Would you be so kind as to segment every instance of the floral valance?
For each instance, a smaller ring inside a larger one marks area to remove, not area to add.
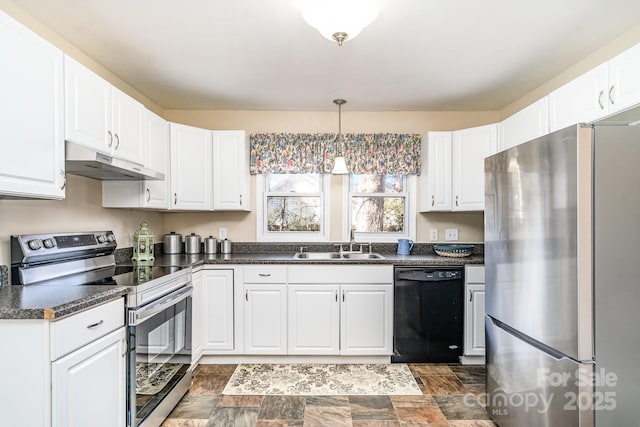
[[[421,135],[417,134],[393,134],[387,133],[365,134],[343,134],[342,139],[336,144],[336,134],[331,133],[313,134],[272,133],[268,134],[251,134],[250,139],[250,174],[275,173],[330,173],[333,167],[333,159],[340,154],[344,156],[349,170],[356,174],[420,174]]]

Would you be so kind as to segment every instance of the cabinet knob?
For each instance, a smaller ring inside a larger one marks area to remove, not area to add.
[[[615,96],[615,85],[611,85],[611,86],[608,93],[609,100],[612,106],[613,105],[615,104],[614,94]]]
[[[107,144],[109,148],[112,147],[113,143],[113,135],[111,131],[108,131],[109,140]]]

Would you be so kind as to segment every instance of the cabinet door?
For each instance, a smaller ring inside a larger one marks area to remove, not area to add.
[[[452,132],[428,132],[422,141],[422,161],[423,169],[420,176],[420,212],[437,211],[450,211],[452,207]]]
[[[0,194],[21,197],[38,197],[60,199],[64,198],[64,180],[63,57],[62,52],[5,14],[0,12],[0,98],[0,120],[3,136],[0,145]]]
[[[171,172],[172,192],[171,209],[190,210],[211,210],[212,206],[212,154],[211,131],[194,127],[171,123]]]
[[[608,64],[604,63],[582,75],[549,94],[550,132],[578,123],[589,122],[607,115],[609,111],[608,96]]]
[[[289,284],[288,289],[288,354],[320,355],[336,355],[340,353],[339,346],[339,285],[312,285],[308,284],[298,285]]]
[[[616,112],[640,104],[640,43],[612,59],[609,63],[609,87],[607,95],[610,106],[610,112]]]
[[[549,106],[548,97],[545,97],[535,102],[501,122],[498,126],[498,152],[512,147],[547,134],[549,133]]]
[[[287,321],[287,286],[283,284],[244,284],[244,303],[244,337],[246,354],[287,354],[287,339],[286,335]]]
[[[393,284],[387,285],[341,285],[341,307],[340,311],[341,327],[341,355],[388,355],[392,354],[393,341],[392,337],[393,331]]]
[[[107,427],[126,426],[126,333],[123,327],[52,363],[52,427],[82,427],[86,426]]]
[[[143,194],[143,207],[159,209],[168,209],[169,206],[171,186],[170,167],[170,136],[169,125],[167,121],[151,112],[147,111],[147,116],[146,127],[147,131],[146,166],[165,175],[164,180],[145,180]]]
[[[250,211],[250,203],[248,191],[249,181],[248,156],[248,139],[245,131],[213,131],[213,210],[227,210]]]
[[[485,356],[485,324],[484,320],[485,312],[485,284],[468,284],[466,288],[465,321],[465,343],[464,354],[471,356],[477,355],[481,356]]]
[[[142,104],[115,88],[112,88],[112,130],[114,139],[113,146],[113,156],[124,159],[140,164],[144,164],[144,147],[147,117],[146,110]]]
[[[234,279],[233,270],[202,270],[202,296],[204,303],[203,333],[204,341],[203,348],[205,351],[210,350],[233,350],[234,346]]]
[[[452,154],[453,182],[453,201],[452,210],[457,211],[484,211],[484,159],[496,151],[497,139],[497,124],[487,125],[453,132],[453,150]]]
[[[91,147],[106,154],[111,154],[114,142],[114,136],[111,128],[112,106],[112,88],[110,84],[68,56],[64,56],[65,93],[65,139],[80,144]]]

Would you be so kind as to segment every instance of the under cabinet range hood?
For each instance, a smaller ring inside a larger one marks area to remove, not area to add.
[[[164,174],[148,168],[133,162],[113,157],[96,151],[96,150],[72,142],[66,141],[65,146],[66,151],[65,158],[65,167],[68,174],[78,175],[100,180],[162,180],[165,178]]]

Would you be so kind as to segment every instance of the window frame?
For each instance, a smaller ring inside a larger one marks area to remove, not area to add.
[[[321,187],[319,193],[295,193],[269,192],[267,188],[268,180],[265,174],[257,174],[256,179],[256,241],[261,242],[329,242],[330,230],[330,175],[326,174],[320,174],[320,183]],[[280,232],[268,231],[267,222],[267,198],[270,196],[288,196],[294,195],[301,197],[320,197],[320,232]]]
[[[404,214],[405,224],[403,233],[387,232],[354,232],[354,239],[359,243],[364,243],[368,242],[377,243],[396,243],[398,239],[407,239],[416,240],[416,179],[415,175],[404,175],[404,193],[378,193],[382,196],[397,197],[405,197],[405,212]],[[352,221],[351,214],[351,174],[343,176],[342,187],[343,188],[342,237],[342,241],[349,241]],[[359,196],[372,193],[353,193],[354,195]]]

